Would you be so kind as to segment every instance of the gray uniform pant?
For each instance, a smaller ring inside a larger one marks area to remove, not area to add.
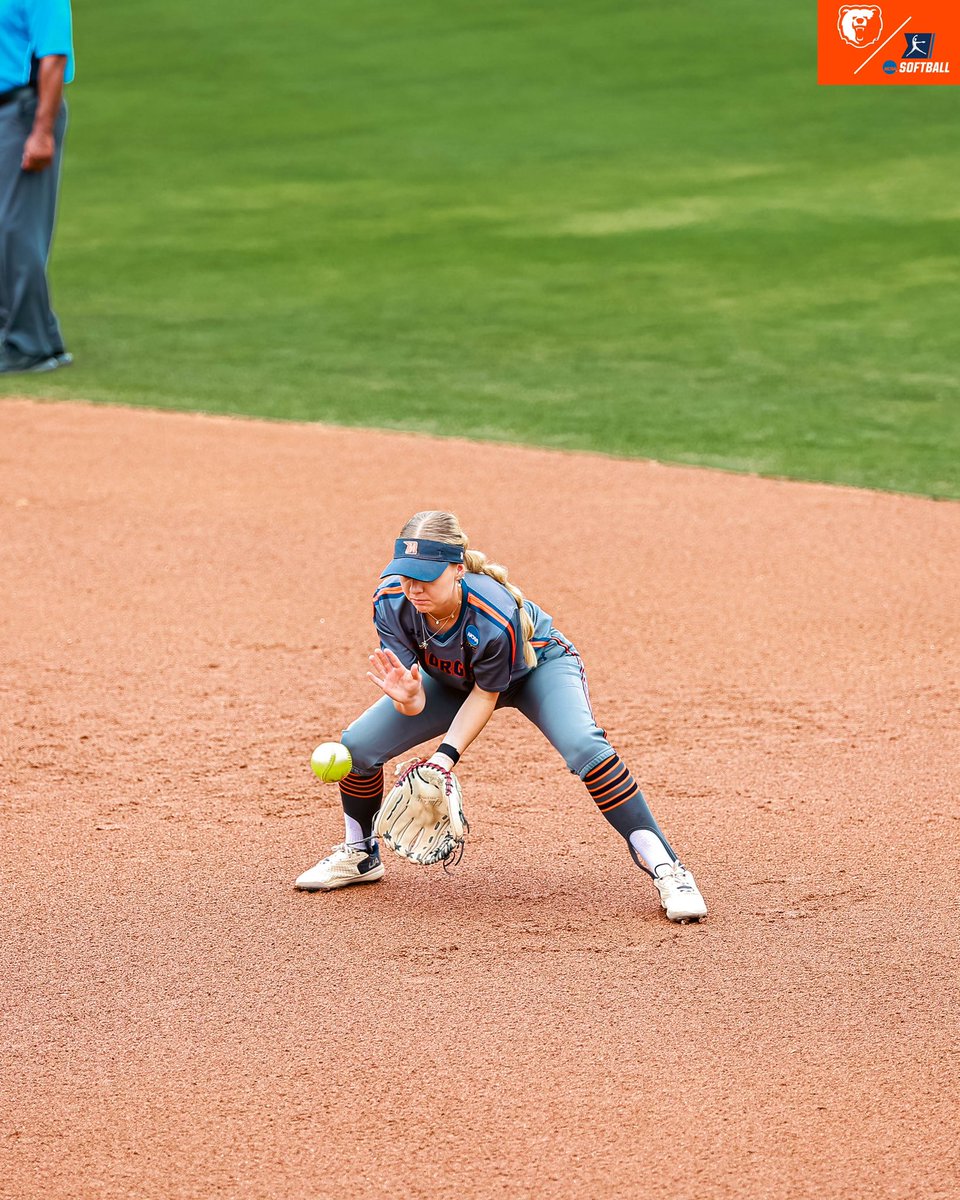
[[[565,655],[543,662],[500,697],[496,708],[514,707],[540,729],[562,756],[570,770],[581,777],[614,753],[602,729],[598,727],[589,704],[581,661],[576,655]],[[342,741],[350,750],[355,770],[362,774],[404,753],[414,746],[438,737],[446,732],[468,693],[441,684],[422,671],[426,703],[420,715],[408,716],[398,713],[389,697],[382,697],[344,731]]]
[[[591,708],[582,662],[577,654],[548,652],[548,658],[501,696],[496,708],[513,707],[539,728],[564,759],[569,770],[581,778],[616,753],[597,723]],[[350,751],[356,775],[374,774],[385,762],[446,733],[467,693],[444,686],[422,671],[426,703],[420,715],[408,716],[398,713],[389,697],[383,696],[342,733],[342,742]],[[605,817],[628,842],[631,831],[650,829],[669,847],[640,791],[627,803]]]
[[[46,269],[54,230],[63,142],[67,121],[66,104],[62,105],[55,122],[55,156],[51,165],[41,172],[25,172],[20,168],[24,145],[32,127],[37,105],[36,92],[26,88],[18,98],[0,107],[0,342],[28,356],[45,357],[61,353],[64,348],[60,327],[51,307]]]

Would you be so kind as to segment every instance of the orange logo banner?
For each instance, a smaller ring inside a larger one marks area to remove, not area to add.
[[[843,4],[833,0],[818,0],[818,80],[819,84],[868,85],[947,85],[960,83],[960,3],[956,0],[894,0],[875,4]]]

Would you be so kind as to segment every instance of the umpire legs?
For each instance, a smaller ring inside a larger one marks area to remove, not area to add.
[[[15,102],[0,108],[0,341],[29,357],[43,357],[61,353],[64,348],[60,327],[51,307],[46,272],[55,220],[62,148],[67,119],[66,105],[62,105],[54,126],[56,151],[53,163],[41,172],[24,172],[20,165],[24,144],[32,126],[36,108],[36,97],[28,92]]]

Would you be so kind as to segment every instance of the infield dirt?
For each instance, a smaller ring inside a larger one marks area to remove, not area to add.
[[[945,1198],[958,1195],[960,763],[960,504],[594,457],[353,430],[9,400],[0,403],[0,657],[2,954],[0,1196],[284,1198],[452,1197]],[[389,859],[383,884],[326,895],[297,894],[291,881],[343,835],[336,790],[312,777],[309,755],[376,697],[364,674],[373,641],[369,597],[404,518],[423,507],[453,507],[469,533],[576,642],[586,661],[595,710],[711,904],[707,923],[675,928],[662,917],[651,886],[551,748],[517,713],[499,714],[460,767],[473,834],[463,863],[452,876]]]

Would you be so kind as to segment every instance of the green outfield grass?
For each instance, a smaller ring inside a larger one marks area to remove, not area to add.
[[[7,392],[379,426],[558,446],[960,497],[960,385],[958,375],[959,203],[956,192],[957,89],[816,86],[815,5],[686,2],[349,0],[168,0],[161,6],[109,0],[75,8],[78,66],[53,275],[56,300],[78,366],[53,377],[7,380]]]

